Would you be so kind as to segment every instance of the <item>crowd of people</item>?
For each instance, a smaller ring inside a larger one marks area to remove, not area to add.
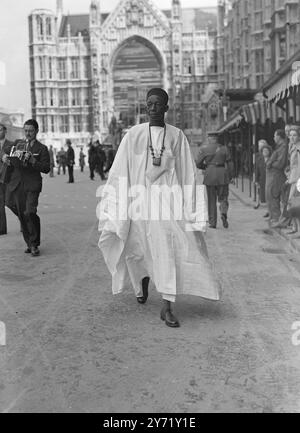
[[[88,156],[84,152],[84,148],[81,147],[79,155],[78,164],[81,172],[83,173],[86,165],[86,158],[88,158],[88,163],[90,174],[90,179],[95,181],[95,172],[100,176],[101,180],[106,180],[106,175],[109,171],[113,163],[115,155],[115,151],[111,148],[104,150],[104,146],[100,144],[99,140],[95,141],[91,141],[88,146]],[[65,175],[68,169],[69,180],[68,183],[74,183],[74,166],[76,165],[74,148],[73,150],[71,139],[66,140],[67,151],[63,147],[55,154],[52,144],[49,148],[50,162],[50,177],[54,177],[54,168],[57,167],[57,175],[61,175],[61,171]]]
[[[285,130],[276,130],[274,134],[274,141],[275,145],[273,149],[265,140],[260,140],[258,144],[259,151],[256,155],[255,166],[255,176],[258,195],[258,202],[255,208],[257,209],[261,203],[266,203],[268,211],[264,217],[269,219],[270,224],[272,228],[288,229],[287,234],[291,235],[296,238],[300,236],[300,184],[298,183],[300,176],[300,127],[296,125],[286,125]]]

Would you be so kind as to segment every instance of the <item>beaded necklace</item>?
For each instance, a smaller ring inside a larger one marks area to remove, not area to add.
[[[149,123],[149,137],[150,141],[149,146],[153,161],[153,166],[161,166],[161,161],[163,153],[165,149],[165,145],[166,129],[166,125],[164,125],[164,132],[162,145],[159,156],[156,156],[155,153],[152,142],[151,132],[151,128]]]

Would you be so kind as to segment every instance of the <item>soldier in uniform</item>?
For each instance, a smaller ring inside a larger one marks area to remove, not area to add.
[[[197,167],[205,171],[203,182],[204,185],[206,185],[208,201],[209,227],[215,229],[217,226],[217,201],[219,201],[221,217],[225,229],[229,227],[227,214],[229,206],[228,198],[229,194],[229,186],[233,173],[233,167],[229,150],[223,145],[218,142],[218,132],[208,132],[208,144],[203,145],[200,150],[196,163]]]

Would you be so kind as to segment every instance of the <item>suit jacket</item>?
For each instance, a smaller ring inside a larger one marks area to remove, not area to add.
[[[200,150],[196,163],[198,168],[202,168],[203,163],[206,167],[203,182],[204,185],[224,185],[229,184],[232,176],[231,158],[229,150],[224,146],[217,144],[213,145],[203,145]]]
[[[285,143],[282,144],[277,146],[266,164],[267,171],[272,172],[279,172],[277,171],[283,172],[287,165],[288,155],[288,145]]]
[[[70,166],[75,164],[75,153],[73,148],[71,147],[69,147],[66,153],[66,161],[67,165],[71,165]]]
[[[42,188],[42,178],[41,173],[49,174],[50,168],[50,158],[48,148],[37,140],[35,140],[30,150],[36,160],[33,164],[29,163],[26,167],[19,161],[14,165],[10,180],[7,186],[10,191],[14,191],[18,186],[23,181],[24,189],[25,191],[36,192],[41,192]],[[23,150],[24,146],[24,143],[19,141],[14,143],[16,150]],[[9,154],[10,148],[6,147],[6,153]]]

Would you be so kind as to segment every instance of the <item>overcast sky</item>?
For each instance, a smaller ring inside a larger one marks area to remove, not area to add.
[[[47,8],[55,11],[56,5],[56,0],[1,0],[0,27],[0,62],[4,60],[6,67],[6,86],[0,85],[0,107],[4,107],[10,109],[21,109],[25,111],[25,117],[30,116],[30,84],[29,71],[28,48],[28,25],[27,17],[33,9],[40,8]],[[64,12],[77,13],[88,13],[90,0],[63,0]],[[182,7],[208,7],[217,5],[217,0],[181,0]],[[108,12],[115,8],[119,0],[100,0],[100,3],[102,12]],[[171,5],[171,0],[153,0],[156,5],[163,9],[170,9]]]

